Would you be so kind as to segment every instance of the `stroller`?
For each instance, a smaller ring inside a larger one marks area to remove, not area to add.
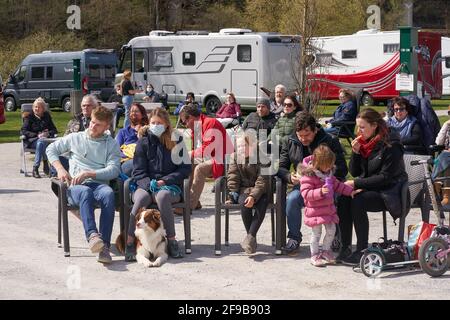
[[[448,258],[450,243],[450,230],[449,225],[445,225],[445,219],[444,210],[449,208],[443,208],[438,203],[431,178],[430,171],[430,167],[434,162],[431,158],[420,160],[414,160],[410,162],[410,166],[422,166],[424,174],[424,179],[409,182],[410,186],[426,183],[427,191],[431,200],[432,208],[438,220],[438,224],[432,232],[430,237],[421,244],[419,251],[417,260],[410,260],[411,255],[405,243],[401,241],[385,241],[381,243],[375,243],[365,251],[360,261],[360,268],[363,274],[369,277],[376,277],[384,270],[419,264],[423,271],[432,277],[436,277],[440,276],[446,272],[450,265],[450,259]],[[439,178],[443,180],[447,178]]]

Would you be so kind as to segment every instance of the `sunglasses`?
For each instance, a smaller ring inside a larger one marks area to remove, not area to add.
[[[285,103],[284,106],[289,107],[293,107],[293,103]]]
[[[406,110],[406,108],[394,108],[394,112],[402,112]]]

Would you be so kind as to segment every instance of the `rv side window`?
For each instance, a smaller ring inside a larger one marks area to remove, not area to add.
[[[445,60],[445,66],[446,68],[450,68],[450,57],[446,57]]]
[[[195,52],[183,52],[183,65],[189,65],[194,66],[196,63],[196,57]]]
[[[105,78],[114,78],[116,73],[115,66],[113,65],[106,65],[104,66],[105,70]]]
[[[87,70],[88,68],[88,75],[93,78],[101,78],[101,70],[100,65],[96,64],[89,64]]]
[[[398,43],[394,43],[392,44],[383,44],[383,52],[386,53],[394,53],[400,50],[400,44]]]
[[[53,67],[47,67],[46,70],[46,79],[52,79],[53,77]]]
[[[356,59],[357,57],[357,50],[342,50],[342,59]]]
[[[172,56],[171,52],[166,52],[156,51],[155,53],[154,51],[153,62],[153,66],[156,67],[171,67],[172,65]]]
[[[44,73],[45,67],[32,67],[31,70],[31,79],[35,80],[39,80],[44,79]]]
[[[143,50],[135,50],[134,53],[134,72],[139,72],[141,73],[146,71],[146,64],[147,66],[146,60],[147,52]]]
[[[22,81],[24,80],[26,75],[26,71],[27,67],[25,66],[21,66],[20,69],[18,69],[15,75],[16,78],[18,82]]]
[[[237,58],[238,62],[251,62],[251,46],[249,45],[238,45],[237,50]]]

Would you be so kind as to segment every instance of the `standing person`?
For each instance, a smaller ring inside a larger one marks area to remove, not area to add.
[[[257,245],[256,236],[265,216],[268,204],[268,197],[267,197],[269,182],[269,177],[261,175],[261,165],[257,163],[256,158],[256,149],[255,144],[251,145],[247,136],[241,136],[237,142],[237,151],[232,158],[232,162],[229,167],[227,178],[227,187],[229,192],[228,203],[239,203],[241,206],[241,215],[247,234],[241,244],[242,249],[249,254],[255,253]]]
[[[114,193],[108,182],[118,177],[120,170],[120,151],[118,143],[109,135],[105,133],[108,129],[113,118],[112,112],[103,106],[95,108],[92,112],[89,128],[85,131],[70,134],[49,145],[47,152],[48,159],[57,171],[58,179],[69,184],[67,195],[69,203],[79,207],[85,233],[91,252],[99,254],[97,261],[103,263],[112,263],[110,252],[110,243],[115,213]],[[69,166],[70,173],[66,171],[59,160],[59,156],[70,151]],[[100,230],[97,229],[94,212],[95,204],[99,204],[101,209],[100,222]]]
[[[282,145],[282,144],[287,142],[288,137],[294,132],[295,124],[295,118],[298,112],[302,111],[303,109],[294,96],[289,95],[285,97],[283,105],[283,112],[278,120],[275,125],[274,130],[277,130],[277,134],[280,139],[280,150]]]
[[[234,93],[229,92],[226,96],[226,98],[225,102],[219,109],[216,113],[216,119],[220,122],[221,122],[224,127],[226,127],[235,119],[240,117],[241,113],[241,107],[236,101]]]
[[[39,171],[39,167],[42,160],[43,166],[44,173],[48,176],[50,173],[50,169],[45,151],[49,143],[44,139],[48,138],[52,138],[57,134],[57,130],[52,120],[50,113],[46,111],[46,103],[44,99],[39,97],[33,103],[33,112],[23,119],[24,121],[21,130],[21,135],[25,136],[24,142],[28,148],[32,148],[35,149],[35,157],[32,174],[34,178],[41,178]]]
[[[132,72],[129,70],[125,70],[123,74],[123,78],[121,82],[121,88],[122,100],[124,107],[125,111],[125,115],[124,126],[122,127],[126,127],[130,125],[130,121],[129,116],[130,109],[133,102],[134,96],[137,93],[143,92],[140,90],[135,90],[132,84],[131,79]]]
[[[354,96],[351,90],[347,89],[339,89],[339,99],[341,103],[337,108],[333,114],[332,120],[326,121],[327,125],[325,129],[326,132],[335,135],[337,135],[340,129],[337,123],[340,121],[349,121],[354,122],[356,118],[358,112],[356,103],[354,99]],[[348,127],[353,133],[354,126]]]
[[[275,86],[275,92],[274,99],[271,101],[270,110],[273,114],[274,113],[277,118],[280,116],[283,111],[284,107],[284,101],[286,94],[286,88],[283,84],[279,84]]]
[[[312,232],[310,244],[311,258],[311,264],[315,266],[319,267],[335,263],[334,255],[330,249],[336,232],[336,225],[339,221],[334,202],[334,193],[339,193],[349,196],[352,194],[353,188],[336,179],[333,174],[336,157],[328,146],[322,144],[315,149],[312,156],[308,156],[303,160],[303,164],[299,164],[298,175],[300,176],[301,194],[305,202],[305,224],[312,228]],[[322,226],[324,226],[326,231],[321,251],[319,251],[319,243],[321,238]]]
[[[224,166],[226,154],[230,154],[233,150],[233,146],[222,124],[215,119],[201,114],[196,106],[189,104],[182,109],[180,113],[180,120],[185,126],[191,130],[192,150],[189,155],[192,160],[193,166],[193,172],[191,178],[191,209],[201,209],[201,204],[199,200],[201,194],[203,190],[206,178],[211,176],[216,179],[224,174]]]
[[[162,108],[156,108],[149,114],[149,127],[147,135],[138,140],[133,161],[134,168],[133,173],[133,178],[136,182],[138,187],[133,196],[134,205],[131,212],[125,251],[125,261],[135,261],[136,249],[134,246],[135,230],[135,217],[139,209],[143,207],[148,207],[152,202],[156,202],[166,231],[166,237],[168,240],[168,253],[171,258],[183,258],[176,239],[172,204],[181,201],[181,192],[183,185],[183,180],[188,177],[191,171],[191,166],[189,158],[182,154],[178,154],[179,151],[183,152],[184,147],[176,148],[177,144],[181,145],[184,144],[181,135],[176,143],[172,138],[174,131],[170,121],[168,112]],[[176,157],[180,157],[183,161],[177,165],[174,160]]]
[[[149,123],[147,114],[145,108],[141,104],[137,103],[133,103],[130,110],[130,126],[120,129],[116,138],[117,141],[121,149],[121,171],[130,178],[133,168],[133,162],[132,160],[134,156],[137,140],[138,142],[138,133],[141,128]]]
[[[326,133],[313,116],[306,111],[302,111],[296,116],[295,131],[282,146],[278,175],[284,182],[293,184],[293,189],[288,195],[286,201],[282,206],[287,219],[288,231],[288,240],[283,252],[290,254],[297,251],[302,240],[301,225],[301,209],[303,206],[303,200],[300,190],[300,181],[296,174],[291,174],[290,169],[292,165],[296,168],[306,157],[312,155],[313,151],[321,144],[327,144],[336,156],[336,167],[335,176],[341,181],[345,180],[348,171],[343,149],[338,139]]]
[[[358,137],[352,141],[352,152],[349,165],[350,173],[356,179],[345,182],[356,189],[363,189],[352,199],[345,197],[341,197],[338,209],[340,224],[342,247],[337,259],[345,264],[354,265],[358,264],[362,255],[362,251],[368,247],[369,224],[367,212],[376,212],[387,210],[395,220],[401,216],[401,186],[407,179],[403,158],[404,153],[398,132],[389,129],[381,115],[373,109],[369,108],[360,112],[356,120],[358,127]],[[356,232],[357,242],[356,251],[351,254],[352,224]]]
[[[412,115],[411,116],[412,110],[410,103],[403,97],[395,97],[393,100],[393,107],[394,115],[388,119],[388,126],[400,134],[400,138],[405,150],[405,153],[414,154],[426,154],[426,149],[423,140],[423,133],[420,124],[418,123],[417,118]]]

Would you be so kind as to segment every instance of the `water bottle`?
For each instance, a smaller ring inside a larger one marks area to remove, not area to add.
[[[325,185],[327,186],[328,190],[327,198],[328,197],[333,197],[334,193],[333,182],[332,177],[326,177],[325,180]]]

